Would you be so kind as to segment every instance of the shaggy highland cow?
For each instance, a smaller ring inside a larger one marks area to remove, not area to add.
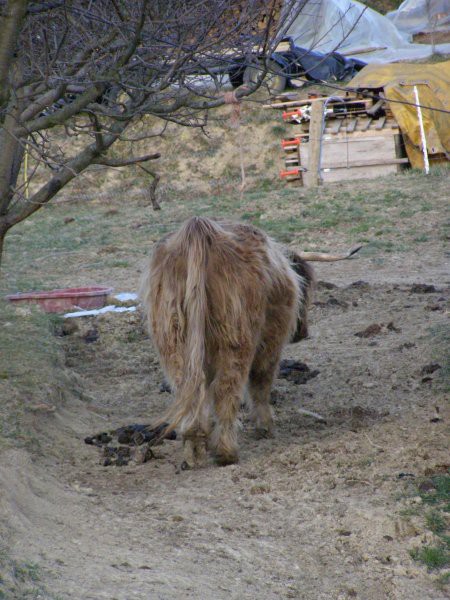
[[[271,436],[273,421],[269,403],[271,387],[278,368],[282,348],[293,335],[296,341],[307,335],[306,311],[313,278],[312,270],[306,262],[294,255],[290,255],[260,230],[250,225],[195,217],[185,222],[179,230],[166,236],[156,244],[141,289],[141,295],[153,338],[166,374],[175,393],[175,402],[166,415],[170,430],[176,428],[182,434],[184,443],[184,469],[203,463],[208,449],[213,453],[218,464],[225,465],[238,461],[237,428],[237,415],[247,386],[251,402],[252,416],[258,436]]]

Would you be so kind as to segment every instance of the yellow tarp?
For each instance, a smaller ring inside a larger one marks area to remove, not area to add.
[[[419,105],[450,111],[450,61],[432,64],[412,64],[400,63],[381,65],[369,65],[363,68],[349,84],[352,88],[365,89],[378,89],[383,88],[384,94],[388,100],[404,101],[415,104],[414,85],[418,87]],[[417,109],[416,107],[398,102],[390,102],[389,106],[403,134],[409,159],[413,167],[423,168],[423,160],[421,139]],[[427,149],[431,163],[434,155],[443,154],[450,159],[450,112],[442,112],[422,108],[422,112]]]

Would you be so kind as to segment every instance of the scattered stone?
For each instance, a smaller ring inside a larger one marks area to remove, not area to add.
[[[378,385],[374,382],[363,382],[362,386],[367,389],[371,389],[376,387]]]
[[[99,338],[99,333],[97,329],[95,328],[91,328],[93,329],[89,329],[83,337],[84,341],[87,343],[92,343],[98,340]]]
[[[370,325],[365,329],[354,334],[356,336],[362,338],[368,338],[381,333],[382,329],[382,324],[379,324],[375,323]]]
[[[170,384],[164,379],[160,386],[159,391],[161,393],[171,393],[172,391]]]
[[[424,284],[418,283],[420,284],[413,284],[410,289],[411,292],[421,294],[434,293],[438,291],[435,287],[434,285],[430,285]]]
[[[370,288],[370,284],[362,280],[358,280],[356,281],[351,283],[348,287],[348,289],[356,288],[359,289],[363,289],[365,290]]]
[[[333,296],[331,296],[325,301],[317,301],[313,302],[314,305],[320,307],[332,306],[336,306],[344,308],[348,308],[348,303],[344,301],[339,300]]]
[[[416,347],[416,344],[412,342],[405,342],[397,347],[397,350],[401,351],[404,349],[410,349]]]
[[[420,374],[422,375],[431,374],[435,372],[436,370],[441,369],[441,365],[437,363],[431,363],[429,364],[424,366],[421,370]]]
[[[348,303],[344,301],[338,299],[332,296],[330,296],[330,297],[327,301],[327,303],[328,305],[337,306],[344,308],[348,308]]]
[[[432,312],[437,311],[444,311],[444,307],[443,305],[438,303],[434,303],[434,304],[425,305],[424,310]]]
[[[336,289],[338,286],[330,282],[322,281],[318,281],[317,284],[318,289],[328,289],[326,290]]]
[[[401,333],[402,330],[394,325],[393,321],[392,321],[388,323],[387,328],[390,331],[397,333]]]

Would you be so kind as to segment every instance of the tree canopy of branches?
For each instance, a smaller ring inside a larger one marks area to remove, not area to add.
[[[207,111],[224,103],[227,98],[221,88],[218,72],[222,72],[238,58],[250,61],[266,59],[294,17],[308,0],[221,0],[60,0],[41,2],[22,0],[0,0],[0,254],[7,231],[46,204],[71,180],[93,164],[121,166],[148,161],[159,157],[156,153],[121,159],[108,157],[108,151],[117,140],[124,139],[126,130],[133,121],[149,114],[161,119],[159,131],[149,131],[144,137],[160,135],[168,121],[201,128],[206,122]],[[33,165],[40,165],[40,177],[34,179],[31,194],[30,188],[37,166],[25,178],[21,175],[25,155],[33,158]],[[258,81],[237,88],[234,99],[239,99],[253,92]],[[67,141],[76,136],[77,144],[60,144],[62,134]],[[203,85],[207,77],[210,85]]]

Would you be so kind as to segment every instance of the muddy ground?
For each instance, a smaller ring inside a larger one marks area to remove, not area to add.
[[[278,377],[273,392],[276,438],[256,441],[243,413],[240,464],[221,468],[212,465],[195,471],[179,471],[182,454],[180,441],[166,441],[155,449],[156,458],[142,465],[101,467],[97,450],[82,443],[85,436],[133,422],[144,423],[160,415],[170,401],[170,394],[159,392],[163,376],[138,313],[113,314],[76,321],[77,329],[64,337],[66,367],[76,372],[87,396],[55,411],[36,412],[34,425],[42,441],[42,457],[33,461],[20,449],[3,453],[3,511],[9,511],[12,552],[41,567],[38,593],[25,597],[78,600],[181,599],[264,599],[295,598],[305,600],[439,600],[449,597],[434,573],[412,559],[409,550],[433,543],[435,536],[426,526],[414,482],[442,471],[448,461],[448,408],[443,387],[442,340],[449,297],[449,285],[438,272],[426,272],[431,257],[417,257],[414,276],[409,281],[381,268],[375,274],[366,258],[335,265],[319,265],[318,287],[311,313],[311,338],[285,348],[284,358],[301,360],[319,373],[303,385]],[[316,411],[326,419],[325,425],[300,410]]]

